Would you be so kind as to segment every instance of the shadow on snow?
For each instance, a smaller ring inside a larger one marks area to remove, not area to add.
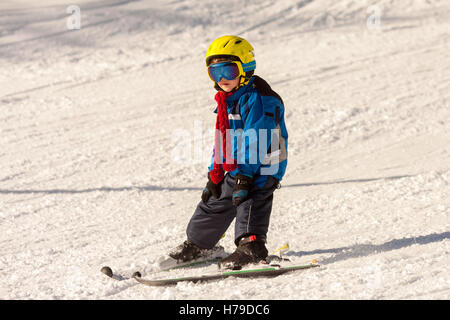
[[[203,188],[197,187],[169,187],[148,185],[146,186],[138,186],[116,187],[100,187],[75,190],[77,189],[38,189],[20,190],[0,189],[0,194],[31,194],[35,193],[54,194],[73,194],[95,192],[113,192],[142,191],[186,191],[184,190],[195,191],[203,190]],[[283,185],[283,188],[288,187],[305,187],[321,185],[327,185],[347,183],[362,183],[381,180],[394,180],[407,177],[411,177],[411,175],[399,175],[395,176],[361,179],[337,180],[325,182],[317,182]]]
[[[350,246],[337,248],[323,249],[319,249],[311,251],[303,251],[295,252],[291,251],[284,254],[287,256],[299,256],[323,254],[331,253],[335,255],[320,260],[320,264],[324,265],[336,262],[354,258],[362,257],[403,248],[417,244],[423,245],[435,242],[439,242],[450,238],[450,232],[444,232],[442,233],[435,233],[423,236],[411,237],[398,239],[394,239],[385,243],[376,245],[372,244],[357,244]]]

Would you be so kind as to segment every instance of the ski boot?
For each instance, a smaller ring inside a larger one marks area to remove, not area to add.
[[[197,246],[196,244],[189,240],[185,240],[182,244],[178,246],[169,253],[169,256],[174,259],[179,263],[183,263],[198,260],[208,260],[212,259],[217,258],[217,259],[225,257],[225,252],[223,246],[215,246],[210,249],[203,249]]]
[[[243,267],[249,264],[255,264],[265,260],[268,255],[268,251],[265,245],[266,237],[261,235],[251,235],[243,237],[239,242],[237,249],[233,253],[227,257],[219,261],[219,268],[222,269],[240,270]]]

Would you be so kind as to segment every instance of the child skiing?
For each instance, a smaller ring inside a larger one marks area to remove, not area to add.
[[[208,181],[201,195],[201,199],[187,227],[187,240],[170,252],[170,256],[180,262],[185,262],[210,256],[220,250],[216,245],[235,218],[235,237],[236,251],[219,261],[219,266],[223,269],[239,269],[248,264],[261,262],[269,255],[265,245],[272,205],[273,195],[284,175],[287,163],[287,142],[288,136],[284,120],[284,107],[281,97],[271,89],[267,82],[254,74],[256,63],[252,47],[249,42],[239,36],[222,36],[211,43],[206,54],[206,64],[210,78],[214,82],[214,86],[217,91],[215,98],[217,102],[216,134],[212,160],[208,170]]]

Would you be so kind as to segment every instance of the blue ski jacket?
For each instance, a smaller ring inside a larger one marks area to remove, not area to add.
[[[237,161],[237,169],[229,173],[232,175],[241,174],[254,178],[253,183],[262,188],[270,175],[281,181],[285,173],[287,164],[288,134],[284,119],[284,105],[280,96],[274,92],[266,81],[257,76],[253,76],[247,85],[243,86],[227,99],[227,105],[230,128],[230,134],[227,139],[231,138],[231,157]],[[215,149],[213,153],[209,170],[213,169]],[[222,161],[226,161],[221,151]],[[218,113],[218,107],[213,112]]]

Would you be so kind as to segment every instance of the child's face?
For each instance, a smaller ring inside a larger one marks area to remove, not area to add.
[[[223,78],[218,82],[219,87],[226,92],[230,92],[239,85],[240,79],[240,77],[235,78],[237,79],[231,80],[227,80]]]
[[[240,77],[236,77],[238,78],[231,80],[227,80],[223,78],[218,82],[219,87],[226,92],[230,92],[239,85],[240,81]],[[230,61],[231,60],[223,59],[213,59],[211,63],[213,64],[217,63]]]

